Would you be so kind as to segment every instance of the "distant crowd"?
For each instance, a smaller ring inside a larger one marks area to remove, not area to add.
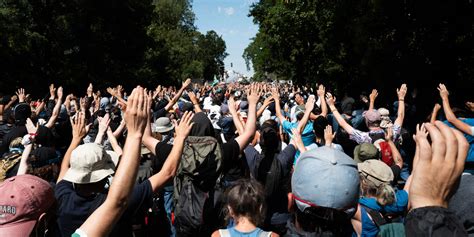
[[[193,85],[188,78],[180,88],[159,86],[154,89],[113,87],[96,91],[91,83],[82,95],[69,94],[61,86],[49,85],[49,95],[44,98],[32,98],[25,89],[0,95],[0,236],[249,236],[474,236],[474,121],[474,103],[466,100],[464,108],[451,107],[448,89],[442,83],[436,88],[443,104],[435,104],[427,121],[416,121],[416,97],[409,93],[409,85],[403,84],[384,98],[396,98],[390,106],[377,107],[378,90],[374,89],[355,98],[346,93],[337,96],[322,85],[311,87],[264,82],[246,84],[217,82]]]

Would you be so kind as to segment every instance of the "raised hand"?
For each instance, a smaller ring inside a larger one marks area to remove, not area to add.
[[[25,126],[27,130],[28,134],[32,135],[36,135],[37,130],[38,128],[38,124],[35,125],[30,118],[27,118]]]
[[[128,136],[133,136],[141,139],[143,135],[144,130],[148,122],[148,117],[150,112],[151,106],[148,102],[148,97],[146,90],[139,86],[132,91],[127,102],[127,108],[124,117],[126,124],[128,132]]]
[[[17,90],[16,94],[18,98],[20,103],[25,102],[26,95],[25,94],[25,90],[22,88],[21,88]]]
[[[334,106],[336,101],[336,100],[335,96],[334,98],[332,94],[328,92],[327,94],[326,92],[326,99],[328,106]]]
[[[252,84],[248,90],[247,91],[247,98],[249,105],[252,104],[256,105],[261,95],[261,87],[257,84]]]
[[[373,89],[370,95],[369,96],[369,97],[371,101],[375,101],[375,99],[376,99],[378,95],[378,91],[375,89]],[[397,92],[398,94],[398,90],[397,88]]]
[[[272,96],[275,101],[279,101],[280,99],[280,95],[278,89],[279,88],[272,88],[271,92]]]
[[[312,94],[311,97],[310,95],[305,105],[305,111],[312,111],[314,107],[315,102],[315,98]]]
[[[62,100],[61,99],[63,98],[63,89],[64,88],[60,87],[57,89],[57,93],[58,99]]]
[[[74,118],[71,118],[71,120],[73,139],[81,139],[85,136],[86,136],[89,130],[90,126],[90,124],[88,125],[86,125],[85,113],[83,112],[78,112]]]
[[[266,98],[263,103],[264,106],[268,106],[269,105],[273,102],[274,98],[271,96],[270,96]]]
[[[192,79],[188,78],[183,82],[182,87],[182,88],[186,88],[191,84],[191,80]]]
[[[443,100],[448,98],[449,94],[449,93],[445,85],[441,83],[440,83],[437,89],[439,90],[439,92],[440,96]]]
[[[327,146],[332,146],[332,143],[335,137],[336,133],[332,131],[332,126],[328,124],[324,130],[324,134],[325,144]]]
[[[318,97],[324,97],[325,93],[325,88],[322,84],[320,85],[319,86],[317,92]]]
[[[397,95],[399,100],[403,101],[407,92],[407,88],[406,84],[402,84],[400,88],[398,89],[397,90]]]
[[[91,97],[93,94],[93,85],[94,84],[90,83],[86,91],[87,95],[87,96]]]
[[[199,104],[199,99],[194,92],[188,92],[188,95],[191,101],[194,105]]]
[[[185,112],[180,121],[178,126],[177,121],[173,121],[175,128],[175,132],[177,137],[184,138],[186,138],[189,134],[194,123],[195,122],[191,122],[194,115],[192,112],[186,111],[188,112]]]
[[[104,134],[107,130],[108,126],[109,128],[110,118],[109,113],[107,113],[103,116],[105,117],[98,117],[99,126],[98,127],[99,133]]]
[[[49,89],[50,95],[50,99],[54,99],[56,94],[56,89],[54,85],[55,84],[50,84]]]
[[[469,147],[469,145],[462,133],[455,129],[449,127],[440,121],[436,121],[435,124],[425,124],[426,129],[431,139],[431,145],[424,133],[419,130],[415,138],[418,150],[418,161],[413,171],[411,185],[409,189],[409,198],[412,208],[418,208],[428,206],[436,206],[447,207],[450,196],[464,168],[465,161]]]

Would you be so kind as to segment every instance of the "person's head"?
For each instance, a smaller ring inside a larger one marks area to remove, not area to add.
[[[29,118],[31,115],[31,109],[28,103],[19,103],[11,110],[13,110],[13,114],[15,121],[15,125],[17,126],[21,126],[25,125],[27,118]]]
[[[355,213],[358,201],[359,193],[359,183],[357,167],[356,163],[349,157],[341,151],[328,147],[322,147],[305,152],[301,155],[297,161],[291,181],[292,191],[289,196],[289,209],[295,209],[296,219],[299,225],[304,231],[311,232],[327,232],[340,233],[348,226],[350,226],[350,219]],[[313,174],[318,174],[316,178]]]
[[[296,101],[297,105],[304,105],[305,102],[304,99],[303,95],[299,92],[298,92],[296,93],[295,93],[294,97],[295,99],[295,103]]]
[[[170,118],[166,117],[161,117],[157,119],[156,119],[154,123],[152,125],[152,132],[161,134],[162,135],[166,135],[170,132],[173,131],[174,127],[173,123],[171,122]]]
[[[266,209],[265,202],[265,195],[263,187],[259,182],[253,179],[240,179],[231,187],[227,191],[225,197],[226,208],[227,214],[227,218],[231,218],[235,220],[239,218],[245,217],[252,223],[255,225],[259,225],[263,223],[265,216]]]
[[[189,136],[210,136],[214,137],[215,136],[215,132],[212,124],[207,115],[203,112],[198,112],[200,113],[196,113],[192,119],[192,121],[194,124],[191,129]]]
[[[70,167],[62,179],[77,184],[88,184],[100,182],[109,176],[113,174],[118,160],[118,157],[116,153],[110,151],[106,151],[103,147],[95,143],[88,143],[79,146],[71,152]]]
[[[299,121],[303,118],[305,111],[305,106],[303,105],[298,105],[295,110],[295,116],[297,120],[298,121]]]
[[[376,110],[375,110],[364,111],[363,115],[365,119],[365,122],[368,128],[376,128],[380,127],[381,120],[381,116],[379,112]]]
[[[317,138],[322,139],[323,142],[324,140],[324,131],[327,126],[328,124],[329,126],[329,122],[327,118],[323,116],[319,116],[314,120],[313,125],[313,132],[315,133],[316,137]]]
[[[54,182],[57,177],[59,173],[59,167],[58,165],[61,161],[55,149],[50,147],[38,147],[31,152],[28,162],[28,169],[27,173],[37,176],[49,182]]]
[[[9,147],[9,152],[13,152],[22,153],[24,149],[24,147],[21,142],[22,142],[22,138],[21,137],[17,137],[10,142]]]
[[[266,121],[262,124],[262,125],[260,129],[260,144],[263,150],[268,151],[276,151],[278,148],[280,144],[278,125],[276,121],[271,119]]]
[[[362,163],[358,163],[358,168],[360,176],[361,195],[367,197],[371,197],[376,198],[377,202],[382,205],[389,205],[395,202],[395,192],[393,188],[390,184],[394,177],[392,170],[386,164],[379,160],[375,160],[367,160]]]
[[[0,205],[1,209],[0,222],[0,236],[30,236],[36,227],[41,227],[40,223],[45,220],[46,215],[54,203],[55,198],[53,190],[49,183],[36,176],[30,175],[20,175],[8,179],[1,183],[0,184]]]
[[[363,143],[358,145],[357,145],[354,150],[354,159],[357,163],[361,163],[367,160],[374,159],[378,159],[380,158],[380,154],[378,149],[371,143]]]

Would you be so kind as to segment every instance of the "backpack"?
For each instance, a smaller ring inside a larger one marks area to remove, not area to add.
[[[0,161],[0,182],[4,181],[9,170],[12,168],[20,161],[21,157],[21,153],[15,152],[11,152],[13,153],[6,154]]]
[[[271,159],[264,157],[258,160],[256,166],[256,174],[255,179],[263,185],[265,190],[265,194],[267,198],[272,197],[272,195],[279,191],[284,174],[283,168],[280,162],[277,157],[278,153],[271,158]]]
[[[282,165],[280,161],[277,157],[278,153],[271,158],[262,158],[257,161],[256,168],[256,175],[255,179],[261,183],[264,186],[265,198],[267,205],[267,210],[264,225],[269,227],[273,213],[278,212],[283,213],[287,212],[287,197],[286,193],[284,189],[289,181],[289,175],[285,176],[284,170]]]
[[[401,222],[395,222],[387,218],[382,214],[379,212],[364,206],[363,207],[372,218],[372,220],[379,230],[377,236],[384,237],[397,237],[406,236],[404,224]]]
[[[189,136],[186,140],[184,145],[182,157],[177,170],[177,174],[174,180],[174,220],[177,236],[190,236],[205,235],[203,231],[210,231],[209,224],[214,224],[208,220],[213,210],[213,193],[217,182],[222,176],[221,172],[222,166],[222,153],[220,145],[214,137],[209,137]]]

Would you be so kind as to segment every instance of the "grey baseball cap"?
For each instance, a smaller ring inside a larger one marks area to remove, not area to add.
[[[292,192],[295,197],[295,201],[298,207],[302,211],[309,206],[331,208],[345,211],[353,208],[357,206],[359,195],[359,175],[356,162],[344,153],[338,150],[328,147],[320,147],[315,149],[302,153],[296,164],[291,182],[292,188]]]

